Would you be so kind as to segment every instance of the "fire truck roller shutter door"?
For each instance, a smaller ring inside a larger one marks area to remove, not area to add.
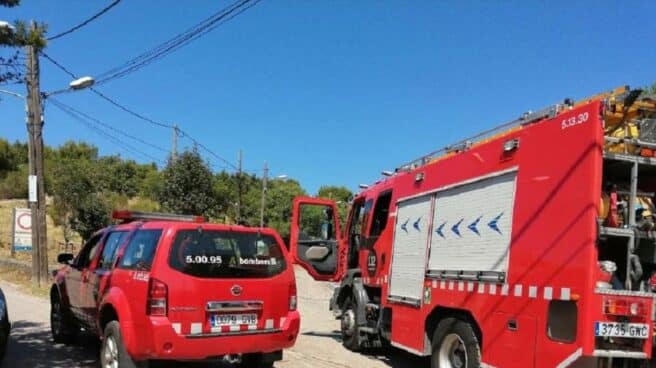
[[[425,275],[428,242],[433,196],[429,194],[399,202],[393,242],[393,250],[389,289],[389,297],[414,304],[419,304],[423,294],[423,286]]]
[[[517,171],[515,170],[496,173],[464,183],[449,187],[437,192],[434,213],[429,266],[429,271],[480,271],[507,274],[508,258],[511,236]]]

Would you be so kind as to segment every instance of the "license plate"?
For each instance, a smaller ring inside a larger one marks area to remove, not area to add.
[[[223,314],[221,315],[212,315],[210,318],[210,323],[211,327],[233,326],[248,325],[257,325],[257,314]]]
[[[608,337],[622,337],[627,338],[648,339],[650,330],[648,324],[631,323],[603,322],[595,322],[595,336]]]

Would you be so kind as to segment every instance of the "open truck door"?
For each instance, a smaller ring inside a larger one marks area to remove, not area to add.
[[[302,266],[315,280],[324,281],[334,281],[339,279],[343,254],[340,238],[339,220],[336,205],[334,201],[309,197],[296,197],[294,200],[290,236],[290,250],[296,263]]]

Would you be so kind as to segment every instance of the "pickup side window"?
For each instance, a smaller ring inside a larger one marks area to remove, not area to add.
[[[392,191],[390,190],[381,193],[378,197],[374,209],[372,222],[369,234],[370,238],[376,238],[382,233],[386,226],[389,215],[389,209],[391,201],[392,195]]]
[[[98,268],[103,269],[109,269],[113,266],[117,253],[120,243],[121,245],[129,232],[123,231],[115,231],[110,233],[107,237],[99,263]]]
[[[123,269],[150,270],[157,246],[162,233],[162,229],[156,229],[152,230],[137,230],[134,235],[126,247],[117,267]]]
[[[95,256],[99,245],[104,233],[99,233],[91,238],[84,246],[78,255],[74,263],[75,267],[79,269],[83,269],[88,267]]]

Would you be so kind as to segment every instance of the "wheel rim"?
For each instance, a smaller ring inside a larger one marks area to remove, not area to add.
[[[59,302],[54,302],[51,306],[51,320],[50,320],[52,331],[54,335],[59,335],[61,331],[61,322],[62,324],[61,318],[62,320],[61,313],[61,308]]]
[[[103,344],[102,355],[102,364],[103,368],[118,368],[118,346],[116,341],[114,337],[110,335],[106,337]]]
[[[355,314],[353,310],[352,309],[348,309],[342,316],[341,325],[342,332],[347,336],[353,336],[355,328]]]
[[[466,347],[462,339],[457,334],[450,334],[445,337],[440,346],[440,349],[438,354],[439,366],[441,368],[464,368],[468,367],[467,362],[467,354]]]

